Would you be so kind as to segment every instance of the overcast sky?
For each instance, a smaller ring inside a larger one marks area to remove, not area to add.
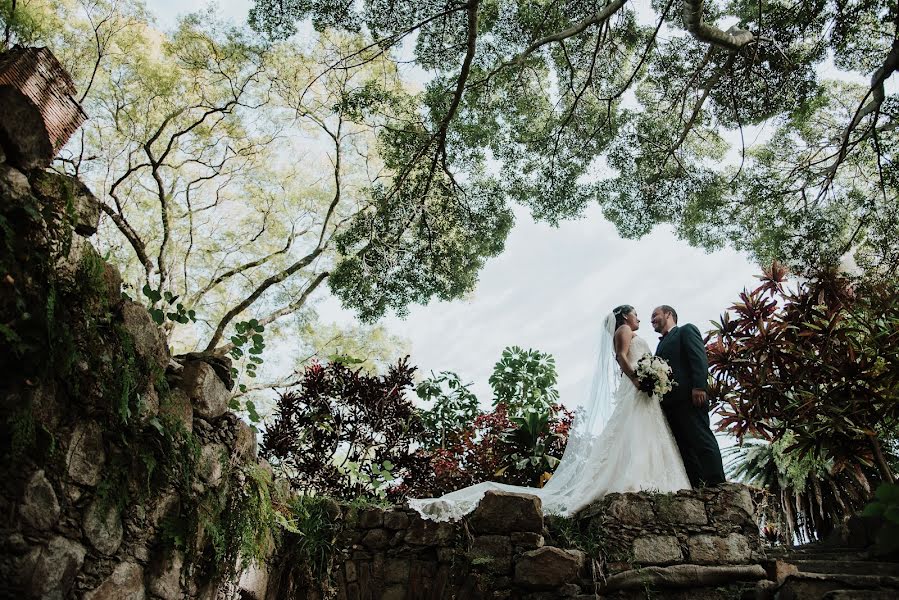
[[[487,263],[476,289],[466,300],[412,307],[407,319],[387,318],[383,323],[391,332],[409,339],[413,362],[425,374],[450,369],[472,384],[482,403],[491,400],[487,379],[504,346],[517,345],[551,353],[556,359],[561,400],[569,406],[576,405],[590,385],[593,349],[603,317],[618,304],[634,304],[644,324],[639,333],[655,348],[657,337],[648,322],[652,307],[664,303],[676,307],[683,322],[694,322],[702,331],[732,303],[743,288],[754,284],[758,269],[738,253],[725,249],[709,254],[684,244],[663,227],[639,241],[621,239],[597,208],[589,210],[581,220],[562,224],[559,228],[534,223],[526,211],[516,209],[516,223],[503,254]],[[201,8],[205,3],[192,0],[151,0],[147,3],[163,28],[173,25],[178,14]],[[337,302],[325,296],[318,306],[323,319],[345,322],[353,321],[353,314],[341,310]],[[222,17],[244,20],[251,3],[241,0],[220,4]]]

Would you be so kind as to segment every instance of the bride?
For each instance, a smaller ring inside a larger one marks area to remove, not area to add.
[[[544,512],[569,516],[608,493],[647,490],[667,492],[690,488],[690,484],[675,440],[657,399],[637,389],[634,368],[639,358],[650,351],[647,342],[635,334],[640,322],[632,305],[621,305],[605,318],[599,340],[593,383],[585,403],[577,408],[564,454],[554,474],[542,489],[490,482],[485,482],[452,492],[439,498],[409,499],[409,505],[425,518],[437,521],[453,521],[474,510],[485,492],[495,490],[533,494],[541,498]]]

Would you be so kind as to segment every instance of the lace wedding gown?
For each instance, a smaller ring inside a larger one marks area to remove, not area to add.
[[[567,449],[553,476],[542,489],[489,482],[482,483],[447,494],[439,498],[409,499],[409,505],[425,518],[437,521],[453,521],[474,510],[485,492],[495,490],[534,494],[542,499],[544,512],[567,516],[575,513],[597,499],[611,492],[648,491],[670,492],[691,487],[685,469],[669,425],[657,400],[640,391],[622,373],[612,385],[604,385],[618,370],[608,359],[613,324],[607,319],[604,326],[609,341],[601,348],[592,393],[593,403],[576,411]],[[645,340],[635,335],[629,348],[628,361],[632,366],[650,349]],[[611,400],[615,409],[605,423],[602,414],[603,400]]]

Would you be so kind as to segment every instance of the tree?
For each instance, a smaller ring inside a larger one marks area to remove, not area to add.
[[[759,288],[741,293],[739,301],[715,324],[708,347],[711,371],[714,378],[713,396],[719,404],[720,427],[742,440],[746,436],[776,441],[789,437],[793,441],[784,451],[813,456],[829,465],[830,474],[844,472],[870,494],[872,469],[882,481],[893,482],[895,469],[890,463],[890,449],[899,435],[899,305],[896,283],[851,281],[838,272],[826,271],[788,287],[785,269],[775,264],[762,275]]]
[[[352,336],[383,336],[383,330],[370,328],[345,329],[324,340],[308,334],[316,316],[311,305],[328,283],[365,317],[374,318],[389,307],[402,311],[409,302],[424,302],[434,295],[449,299],[470,290],[484,258],[500,251],[491,227],[509,227],[511,215],[487,206],[488,213],[447,211],[419,235],[405,236],[390,251],[364,252],[339,243],[339,234],[351,235],[379,207],[378,184],[387,166],[376,141],[390,125],[418,117],[393,61],[376,50],[366,49],[358,36],[330,31],[304,44],[294,41],[268,43],[246,29],[220,22],[212,11],[183,18],[172,32],[157,32],[142,4],[132,0],[50,0],[4,5],[2,13],[13,42],[49,45],[73,74],[90,120],[61,156],[57,165],[87,182],[98,197],[103,216],[100,239],[107,256],[123,267],[128,293],[147,302],[177,351],[195,350],[232,355],[245,375],[255,375],[264,346],[301,334],[299,351],[339,352],[371,345]],[[321,74],[322,69],[349,52],[361,58],[356,67]],[[421,201],[448,202],[436,192]],[[265,378],[283,383],[281,375]]]
[[[418,233],[449,206],[482,212],[487,196],[495,212],[514,202],[528,206],[536,217],[553,223],[579,215],[594,201],[625,237],[640,237],[658,223],[670,223],[683,239],[711,249],[727,241],[763,260],[781,259],[806,267],[833,262],[850,250],[869,267],[895,274],[899,268],[899,246],[889,233],[897,215],[896,119],[899,100],[885,85],[899,67],[898,10],[894,2],[845,0],[785,3],[768,1],[715,3],[698,0],[655,0],[648,18],[625,0],[541,2],[486,0],[435,3],[422,0],[354,3],[296,0],[257,0],[250,14],[251,25],[275,40],[293,35],[298,20],[309,19],[319,31],[335,28],[364,34],[371,48],[387,55],[406,43],[417,65],[433,74],[421,96],[422,118],[394,124],[381,138],[389,174],[378,188],[379,210],[360,219],[342,240],[344,248],[363,247],[369,253],[389,252],[389,242]],[[353,51],[330,64],[329,69],[349,69],[365,59]],[[419,202],[437,187],[450,204]],[[830,59],[843,79],[867,79],[866,84],[831,80]],[[765,133],[751,148],[746,141]],[[718,23],[733,22],[725,31]]]

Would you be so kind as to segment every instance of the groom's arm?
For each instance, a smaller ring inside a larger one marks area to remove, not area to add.
[[[691,324],[685,324],[682,328],[682,345],[688,359],[690,377],[693,390],[693,399],[694,405],[702,404],[705,400],[708,377],[708,359],[705,345],[697,328]]]

